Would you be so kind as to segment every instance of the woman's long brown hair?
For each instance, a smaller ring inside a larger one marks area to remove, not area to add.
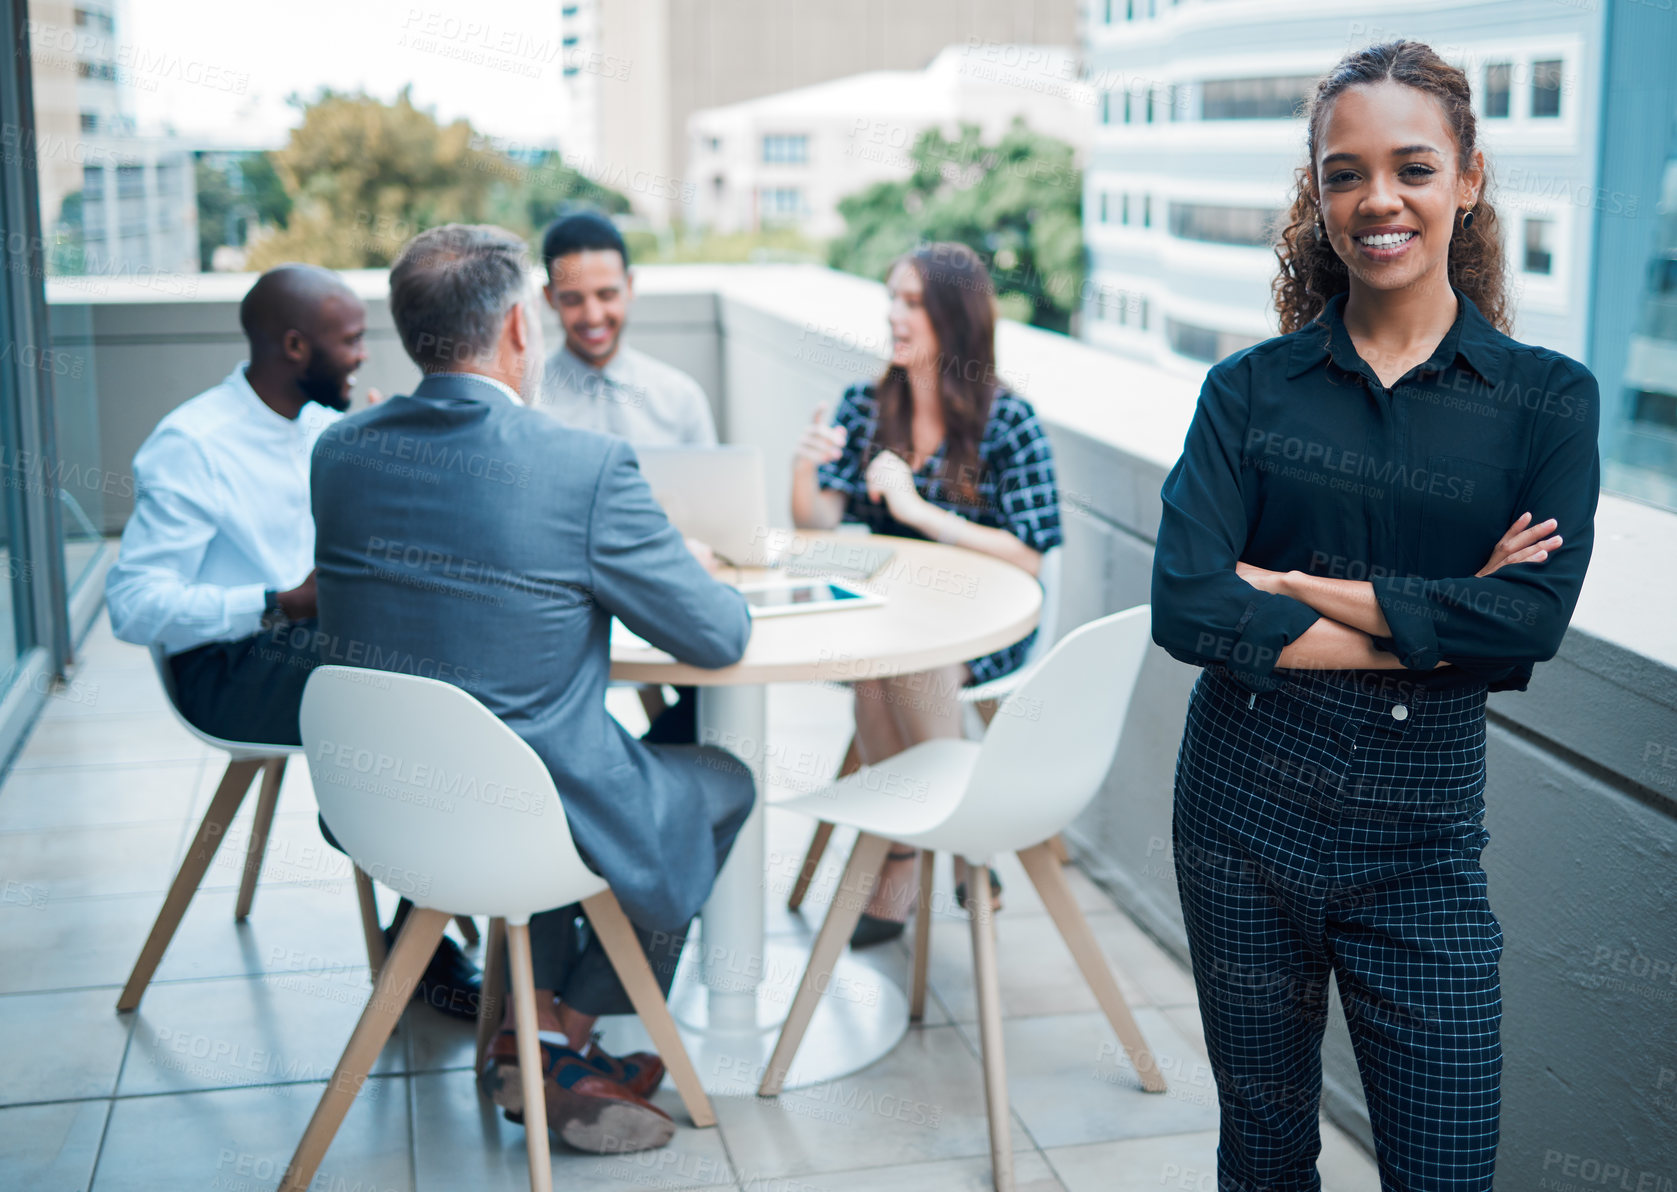
[[[1271,288],[1283,335],[1305,327],[1320,314],[1331,297],[1349,288],[1348,270],[1325,236],[1318,236],[1315,166],[1320,134],[1334,100],[1349,87],[1392,81],[1424,91],[1439,101],[1457,144],[1459,170],[1468,169],[1478,143],[1470,85],[1463,71],[1445,62],[1427,45],[1405,39],[1370,46],[1346,56],[1319,81],[1307,111],[1308,162],[1296,170],[1294,196],[1275,250],[1280,268]],[[1468,229],[1458,215],[1448,249],[1449,282],[1464,293],[1493,325],[1508,334],[1512,322],[1505,289],[1504,256],[1498,217],[1491,200],[1488,167]]]
[[[922,303],[938,343],[937,370],[944,427],[944,459],[940,478],[957,503],[978,504],[977,482],[981,471],[979,448],[997,386],[994,343],[995,305],[993,285],[982,259],[965,244],[945,242],[928,244],[901,258],[892,267],[905,263],[915,270],[923,287]],[[878,418],[874,446],[911,460],[913,399],[906,371],[893,363],[877,383]]]

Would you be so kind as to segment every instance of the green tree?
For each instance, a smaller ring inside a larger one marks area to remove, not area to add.
[[[835,268],[882,280],[892,261],[926,241],[957,241],[971,246],[988,264],[1003,314],[1047,328],[1066,332],[1079,305],[1084,272],[1081,226],[1081,174],[1069,143],[1032,131],[1018,118],[995,144],[985,144],[976,125],[964,125],[953,140],[935,128],[920,135],[910,152],[914,170],[907,180],[878,183],[839,202],[847,230],[829,246],[829,263]]]
[[[365,94],[322,93],[313,102],[301,103],[303,118],[285,146],[272,155],[275,176],[292,205],[287,224],[252,241],[249,268],[262,269],[290,259],[337,268],[380,267],[390,264],[405,242],[420,231],[447,222],[496,222],[528,237],[568,201],[584,201],[614,213],[628,210],[628,200],[563,165],[553,153],[510,156],[476,133],[465,119],[440,125],[432,112],[415,107],[407,87],[392,105]]]
[[[194,161],[199,233],[200,267],[209,271],[216,248],[226,245],[242,248],[261,228],[285,228],[292,205],[268,153],[211,151],[198,153]]]

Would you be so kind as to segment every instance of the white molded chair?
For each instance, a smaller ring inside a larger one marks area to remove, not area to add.
[[[1004,703],[980,742],[946,738],[922,743],[819,791],[776,804],[859,829],[858,838],[758,1092],[777,1096],[835,964],[859,917],[893,840],[921,849],[921,912],[917,920],[910,1017],[918,1018],[924,1007],[933,853],[943,849],[966,863],[969,882],[983,889],[992,856],[1015,850],[1148,1092],[1163,1092],[1166,1085],[1048,843],[1089,804],[1107,778],[1150,638],[1150,607],[1143,605],[1082,625],[1054,647]],[[995,1188],[1002,1192],[1014,1188],[1010,1129],[992,907],[987,898],[970,897],[972,939]],[[926,793],[924,801],[901,798],[904,788]]]
[[[376,986],[281,1182],[281,1192],[309,1189],[320,1161],[395,1024],[452,914],[489,915],[491,953],[504,936],[509,953],[531,1186],[541,1192],[552,1187],[528,928],[531,914],[580,902],[697,1127],[714,1125],[715,1116],[632,928],[605,880],[585,867],[575,848],[562,803],[549,772],[534,750],[468,692],[441,681],[348,667],[325,666],[313,671],[305,690],[301,714],[302,739],[322,814],[359,869],[410,899],[414,904],[379,974]],[[496,1024],[488,971],[479,1016],[480,1052]]]
[[[228,754],[228,764],[117,1003],[119,1012],[136,1008],[259,769],[263,775],[235,907],[235,921],[244,921],[250,912],[288,756],[301,752],[301,747],[231,741],[201,731],[180,713],[172,668],[160,645],[151,647],[151,658],[174,718],[195,738]],[[370,964],[375,968],[383,957],[384,944],[366,875],[356,871],[357,890]]]
[[[971,741],[981,739],[997,705],[1018,688],[1032,668],[1045,657],[1058,640],[1059,599],[1064,547],[1055,547],[1043,553],[1037,577],[1043,593],[1036,637],[1020,666],[1012,672],[986,683],[962,688],[956,697],[964,706],[964,732]],[[819,820],[788,898],[788,910],[799,910],[818,871],[835,826],[824,819]],[[835,778],[843,779],[856,771],[862,763],[854,735]],[[1051,845],[1056,857],[1063,863],[1067,858],[1064,845],[1056,835]]]

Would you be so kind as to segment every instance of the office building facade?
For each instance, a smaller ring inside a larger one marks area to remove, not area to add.
[[[1677,60],[1677,15],[1658,6],[1611,3],[1532,4],[1523,0],[1301,5],[1280,0],[1092,0],[1086,14],[1086,77],[1100,97],[1084,192],[1085,240],[1091,268],[1081,332],[1090,342],[1189,373],[1277,331],[1268,288],[1276,265],[1271,243],[1305,150],[1301,110],[1317,79],[1347,51],[1398,37],[1425,41],[1468,73],[1502,220],[1517,338],[1555,348],[1591,364],[1603,384],[1603,452],[1612,475],[1631,444],[1640,470],[1656,474],[1622,486],[1667,504],[1677,500],[1660,471],[1677,475],[1677,457],[1659,420],[1677,432],[1671,389],[1671,267],[1654,268],[1673,102],[1670,64]]]

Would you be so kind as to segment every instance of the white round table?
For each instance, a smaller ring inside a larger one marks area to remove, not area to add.
[[[728,750],[752,769],[760,795],[700,915],[700,948],[689,948],[670,995],[671,1008],[708,1092],[723,1094],[755,1091],[807,961],[807,949],[765,938],[765,814],[766,684],[805,681],[847,682],[916,672],[977,658],[1020,640],[1036,626],[1041,607],[1041,588],[1029,573],[989,555],[924,541],[845,533],[774,531],[770,548],[801,569],[865,546],[896,552],[869,580],[844,581],[886,597],[882,605],[756,619],[746,653],[739,663],[717,671],[688,666],[647,645],[613,644],[612,679],[700,687],[699,740]],[[823,998],[786,1084],[790,1088],[834,1079],[869,1065],[894,1047],[908,1027],[907,999],[900,986],[845,954],[832,982],[848,996]],[[785,571],[723,568],[718,578],[741,583],[785,577]],[[606,1028],[607,1044],[615,1049],[638,1044],[633,1019]]]

